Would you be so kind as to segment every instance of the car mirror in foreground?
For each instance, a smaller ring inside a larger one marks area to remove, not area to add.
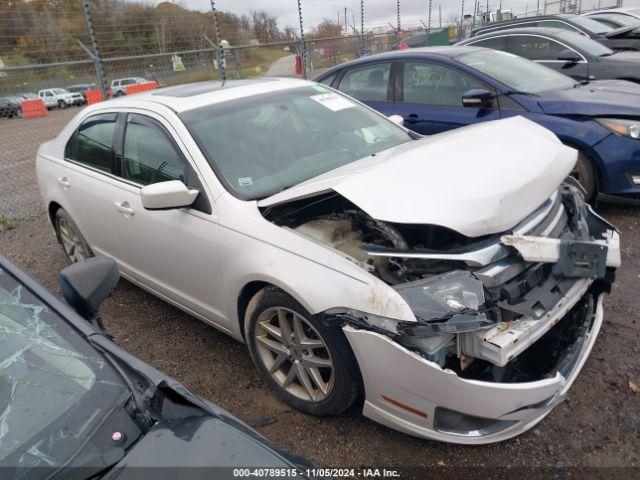
[[[390,115],[388,118],[389,120],[398,125],[403,126],[404,124],[404,118],[400,115],[394,114],[396,115]]]
[[[566,49],[561,51],[558,55],[558,60],[564,61],[572,63],[576,63],[580,61],[581,59],[579,55],[574,51],[569,49]]]
[[[480,89],[472,89],[462,94],[462,105],[465,107],[485,107],[490,106],[495,95],[494,93],[488,90]]]
[[[102,256],[96,256],[71,265],[62,270],[59,277],[59,283],[63,296],[76,312],[86,319],[92,321],[96,318],[97,311],[102,302],[111,295],[119,280],[119,273],[114,259]]]
[[[191,205],[195,201],[200,191],[194,189],[190,189],[182,182],[177,179],[172,181],[160,182],[143,187],[140,191],[142,204],[145,209],[152,210],[161,210],[185,207]]]

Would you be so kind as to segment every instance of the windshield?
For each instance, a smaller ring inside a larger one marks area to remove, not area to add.
[[[52,89],[52,92],[55,94],[60,94],[69,93],[64,89],[58,88],[56,89]]]
[[[230,191],[241,198],[253,199],[267,196],[344,165],[411,140],[410,136],[406,131],[372,111],[339,94],[319,85],[315,85],[259,96],[254,96],[199,108],[182,114],[182,118],[214,170]]]
[[[561,31],[554,33],[559,39],[564,41],[569,45],[585,53],[597,57],[610,55],[614,52],[599,42],[578,33],[569,31]]]
[[[571,21],[579,27],[584,29],[597,35],[607,33],[613,30],[613,28],[609,26],[590,18],[581,16],[575,16],[571,17]]]
[[[0,267],[0,467],[23,468],[55,468],[66,464],[86,443],[97,427],[116,404],[121,404],[129,395],[129,391],[107,362],[70,325]]]
[[[458,61],[476,70],[497,80],[516,91],[534,94],[552,90],[566,89],[575,85],[576,81],[547,67],[515,55],[506,52],[490,50],[482,50],[455,57]]]

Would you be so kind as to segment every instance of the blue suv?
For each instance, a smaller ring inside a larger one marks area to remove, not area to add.
[[[608,80],[580,82],[539,64],[508,53],[479,47],[451,46],[414,49],[365,57],[337,66],[322,73],[315,80],[344,92],[386,115],[402,115],[405,126],[421,134],[434,134],[474,123],[520,115],[538,123],[552,131],[566,144],[578,150],[579,156],[573,175],[582,183],[590,200],[597,195],[640,199],[640,85],[628,81]],[[522,148],[535,148],[535,145],[523,145]]]

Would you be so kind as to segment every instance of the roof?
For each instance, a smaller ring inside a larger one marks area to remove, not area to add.
[[[132,107],[151,102],[166,106],[178,113],[209,105],[269,92],[280,91],[313,84],[311,81],[289,78],[270,78],[262,77],[248,80],[212,81],[200,82],[155,90],[118,98],[96,104],[96,109],[118,107]]]
[[[578,16],[574,14],[557,14],[555,15],[544,15],[520,18],[516,18],[509,20],[498,22],[492,23],[474,28],[471,33],[484,31],[490,29],[498,29],[504,26],[509,25],[526,22],[532,22],[544,20],[548,20],[561,19],[569,22],[572,18]]]
[[[547,27],[519,27],[517,28],[511,28],[507,30],[498,30],[481,33],[462,41],[458,46],[463,46],[468,43],[478,41],[484,38],[489,38],[500,35],[512,35],[520,33],[521,34],[535,34],[546,35],[554,38],[557,34],[565,32],[574,33],[566,29]],[[562,40],[566,42],[566,39]]]
[[[341,64],[328,69],[314,78],[322,78],[346,67],[355,66],[361,64],[366,64],[372,61],[400,58],[404,58],[438,56],[452,58],[475,51],[485,49],[481,47],[452,45],[450,46],[438,46],[413,48],[402,50],[397,50],[381,53],[374,55],[364,56]]]

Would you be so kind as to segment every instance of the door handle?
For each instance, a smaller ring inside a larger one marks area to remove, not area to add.
[[[125,201],[120,203],[116,202],[115,205],[116,209],[120,212],[124,214],[130,215],[134,215],[134,210],[132,209],[127,201]]]
[[[59,177],[61,178],[57,178],[57,179],[59,183],[62,187],[67,189],[70,187],[70,183],[68,182],[66,177]]]

